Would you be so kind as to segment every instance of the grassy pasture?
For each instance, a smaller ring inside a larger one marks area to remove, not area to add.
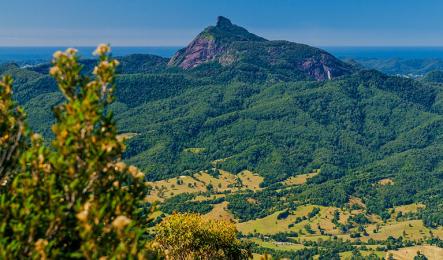
[[[189,152],[194,154],[198,154],[202,153],[206,151],[206,148],[192,147],[194,148],[185,148],[184,150],[185,152]]]
[[[305,248],[305,246],[301,244],[290,243],[282,242],[268,241],[264,241],[258,238],[253,238],[249,240],[263,247],[276,250],[285,250],[283,251],[299,250]]]
[[[224,202],[217,204],[215,204],[213,209],[208,213],[205,216],[212,219],[232,221],[234,221],[234,218],[232,214],[227,210],[228,204],[228,202],[224,201]]]
[[[410,212],[413,213],[417,212],[421,209],[424,209],[426,206],[424,204],[418,203],[413,203],[413,204],[398,206],[394,208],[395,212],[399,212],[406,213]]]
[[[244,188],[256,191],[256,190],[260,190],[260,184],[263,182],[264,178],[260,176],[259,175],[247,170],[244,170],[238,174],[238,176],[240,179]]]
[[[294,231],[298,233],[306,233],[304,226],[309,223],[316,234],[306,234],[301,236],[302,239],[309,239],[320,234],[318,227],[319,226],[329,234],[337,234],[340,232],[335,227],[335,226],[332,222],[334,210],[339,210],[341,214],[341,221],[345,221],[349,217],[349,213],[345,212],[340,209],[332,207],[327,207],[311,205],[298,206],[295,211],[291,211],[289,216],[287,218],[278,220],[277,215],[283,211],[279,211],[263,218],[240,223],[237,224],[237,228],[243,233],[247,234],[256,232],[262,234],[274,234],[279,232]],[[308,219],[302,221],[289,228],[288,225],[295,222],[297,218],[307,216],[315,207],[319,207],[320,211],[314,218]]]
[[[368,225],[366,229],[369,235],[368,237],[364,237],[360,240],[365,241],[370,238],[377,240],[384,240],[391,236],[397,238],[401,236],[407,239],[412,240],[417,240],[431,237],[431,230],[423,225],[423,222],[420,220],[407,220],[398,222],[394,221],[390,221],[385,224],[381,222],[379,231],[376,233],[373,232],[376,227],[376,224],[372,224]],[[440,228],[432,230],[433,235],[440,238],[443,238],[443,228]]]
[[[386,254],[385,252],[381,251],[375,251],[372,250],[368,251],[360,251],[361,255],[364,256],[368,256],[372,254],[373,253],[377,255],[378,257],[383,258]],[[346,251],[348,252],[343,252],[339,254],[341,259],[351,259],[353,253],[351,252],[353,251]]]
[[[298,240],[302,241],[306,240],[315,241],[319,239],[328,239],[332,236],[336,236],[345,240],[355,241],[357,239],[349,237],[351,233],[357,232],[357,226],[346,233],[342,233],[332,221],[334,213],[337,209],[340,213],[339,223],[345,224],[350,216],[357,214],[361,211],[348,211],[337,208],[311,205],[304,205],[298,207],[295,211],[291,211],[288,217],[284,219],[278,219],[277,217],[282,211],[276,212],[263,218],[237,223],[237,227],[239,231],[245,234],[257,233],[265,235],[275,234],[281,232],[294,231],[299,234]],[[422,220],[403,220],[397,221],[393,218],[385,223],[377,216],[372,215],[367,216],[371,223],[364,226],[369,236],[360,236],[359,240],[366,242],[371,238],[377,240],[385,240],[390,236],[397,238],[401,236],[409,240],[417,240],[429,238],[432,235],[439,238],[443,238],[443,228],[434,229],[432,230],[424,226]],[[315,206],[321,210],[318,214],[310,219],[303,220],[295,224],[296,218],[306,216],[312,211]],[[410,205],[397,207],[404,211],[420,208],[420,205]],[[314,233],[310,234],[304,227],[309,224]],[[324,235],[321,234],[320,229],[324,231]],[[292,223],[295,223],[290,227],[288,225]],[[378,225],[378,231],[375,231]]]
[[[301,185],[306,183],[308,179],[313,177],[319,174],[319,172],[318,170],[311,173],[298,175],[291,177],[287,179],[284,182],[283,181],[284,185],[288,186]]]
[[[152,182],[146,182],[153,188],[147,200],[150,202],[159,201],[161,202],[168,198],[184,193],[190,193],[207,192],[209,186],[212,186],[212,192],[215,194],[219,192],[223,192],[228,190],[233,192],[247,189],[254,190],[259,190],[263,178],[249,171],[243,171],[237,175],[231,173],[223,170],[219,170],[219,176],[215,177],[204,171],[196,173],[191,176],[181,176],[173,178]]]
[[[420,246],[416,246],[398,249],[399,250],[391,250],[386,253],[386,257],[390,254],[392,254],[395,260],[413,260],[416,255],[419,250],[421,254],[422,254],[426,256],[429,260],[438,260],[443,259],[443,248],[441,248],[434,246],[427,245],[424,245]]]
[[[148,201],[152,202],[157,201],[162,201],[173,196],[183,193],[190,193],[203,192],[207,190],[205,183],[197,179],[190,176],[179,176],[181,177],[174,178],[153,182],[148,182],[146,183],[152,187],[151,193],[148,196]]]

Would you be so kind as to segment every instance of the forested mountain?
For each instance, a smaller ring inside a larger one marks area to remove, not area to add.
[[[433,71],[438,70],[443,70],[443,60],[439,58],[423,58],[419,59],[395,58],[354,58],[352,59],[344,59],[350,63],[357,63],[362,66],[368,69],[375,69],[383,72],[390,75],[398,75],[416,78],[422,77],[426,74]]]
[[[168,64],[171,66],[177,66],[186,69],[194,68],[203,64],[217,64],[239,72],[246,71],[271,71],[271,74],[279,74],[278,80],[283,79],[290,79],[295,80],[310,79],[323,80],[349,74],[355,69],[352,66],[337,59],[325,51],[305,45],[284,41],[269,41],[263,38],[250,33],[244,28],[234,25],[226,17],[218,17],[217,25],[208,27],[202,32],[185,48],[178,51],[171,59]]]
[[[420,217],[429,226],[443,225],[443,215],[440,210],[443,205],[443,89],[440,75],[436,74],[423,81],[390,76],[375,70],[367,70],[342,62],[325,51],[305,45],[283,41],[269,41],[253,34],[221,17],[215,26],[208,27],[193,40],[191,44],[169,60],[151,55],[134,55],[118,58],[121,63],[117,80],[117,101],[110,107],[116,116],[121,133],[131,134],[124,160],[136,165],[146,173],[146,180],[153,181],[187,175],[214,168],[228,171],[236,174],[247,169],[263,177],[262,190],[230,197],[233,213],[238,217],[245,214],[236,202],[248,195],[258,201],[252,212],[266,215],[285,208],[292,203],[308,202],[320,205],[342,207],[353,197],[361,198],[370,213],[383,214],[395,206],[419,202],[427,206]],[[53,81],[47,75],[49,64],[23,69],[13,64],[0,66],[0,74],[12,74],[15,79],[15,97],[27,110],[30,127],[50,137],[49,126],[53,119],[50,110],[61,98]],[[319,174],[309,180],[305,185],[284,189],[281,183],[292,177],[319,170]],[[84,71],[92,71],[93,60],[83,60]],[[390,179],[389,185],[379,185],[380,181]],[[279,202],[280,197],[287,198],[284,203]],[[251,216],[243,216],[241,220],[249,220]]]

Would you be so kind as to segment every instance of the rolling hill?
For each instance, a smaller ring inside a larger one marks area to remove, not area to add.
[[[117,82],[117,101],[109,107],[115,114],[121,133],[128,138],[125,160],[136,165],[146,173],[146,180],[156,188],[153,194],[162,200],[161,210],[166,213],[175,211],[193,211],[208,214],[215,209],[219,215],[230,216],[240,223],[261,223],[285,211],[292,221],[301,216],[297,211],[297,207],[321,207],[322,217],[330,210],[361,210],[352,212],[335,228],[353,224],[340,233],[332,227],[323,232],[328,236],[363,234],[359,227],[372,230],[377,224],[396,225],[398,221],[420,220],[423,229],[432,230],[438,235],[443,224],[443,191],[443,86],[440,82],[441,75],[435,74],[422,81],[386,75],[376,70],[366,70],[339,60],[325,51],[306,45],[284,41],[269,41],[233,24],[226,18],[220,16],[216,26],[209,26],[185,48],[179,51],[169,60],[151,55],[132,55],[119,58],[121,65]],[[27,110],[30,127],[46,136],[50,135],[49,126],[53,119],[49,108],[61,101],[53,80],[47,76],[48,64],[25,69],[13,64],[0,66],[0,74],[11,74],[16,78],[15,97]],[[424,205],[406,218],[395,219],[394,211],[398,206],[415,204]],[[91,72],[92,60],[83,60],[84,72]],[[294,232],[309,232],[302,226],[295,224]],[[377,239],[386,240],[385,236],[372,236]],[[314,227],[314,232],[321,233],[321,228]],[[243,225],[243,230],[254,230]]]

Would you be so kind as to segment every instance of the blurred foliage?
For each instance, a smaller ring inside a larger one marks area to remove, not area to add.
[[[2,192],[3,187],[8,185],[8,183],[14,176],[17,172],[16,165],[19,159],[21,152],[26,149],[27,143],[26,141],[27,137],[26,126],[24,120],[25,116],[22,108],[18,107],[12,99],[12,85],[13,79],[9,76],[4,76],[0,81],[0,192]]]
[[[0,196],[0,259],[21,259],[25,258],[56,259],[77,258],[96,259],[106,257],[120,259],[150,257],[151,250],[147,247],[146,226],[148,220],[149,208],[143,201],[147,191],[143,180],[144,176],[135,166],[128,166],[120,160],[125,146],[116,138],[117,133],[112,114],[105,112],[105,108],[113,99],[115,71],[118,62],[109,58],[107,45],[100,45],[96,51],[100,60],[94,71],[94,79],[80,74],[82,67],[78,62],[76,50],[72,49],[54,54],[53,66],[49,72],[55,79],[65,100],[54,108],[56,121],[52,128],[54,136],[51,147],[44,145],[39,134],[33,134],[31,138],[32,145],[27,149],[17,149],[18,136],[23,134],[23,114],[20,109],[15,108],[11,100],[11,78],[5,77],[0,85],[1,102],[2,152],[5,145],[15,148],[8,164],[0,164],[15,168],[17,173],[2,190]],[[19,165],[15,164],[18,153],[22,153]],[[11,137],[10,143],[7,136]]]
[[[252,256],[247,246],[241,241],[236,238],[237,232],[235,225],[231,222],[216,220],[210,220],[200,215],[196,214],[187,213],[185,214],[173,214],[165,218],[156,228],[156,234],[155,241],[165,252],[167,258],[174,259],[248,259]]]

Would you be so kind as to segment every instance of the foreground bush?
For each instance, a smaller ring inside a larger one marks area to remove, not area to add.
[[[143,174],[134,167],[125,165],[120,159],[125,146],[117,139],[115,123],[110,113],[106,112],[106,106],[113,100],[114,76],[118,62],[108,57],[109,47],[103,44],[96,50],[99,60],[92,79],[81,74],[82,67],[78,61],[77,51],[73,49],[55,53],[52,67],[50,73],[55,79],[66,100],[54,109],[56,122],[52,129],[55,136],[51,146],[46,146],[38,135],[34,134],[31,139],[32,144],[27,149],[21,138],[24,134],[23,113],[14,106],[11,97],[11,79],[5,76],[0,84],[0,142],[1,154],[0,175],[3,186],[0,191],[0,259],[45,258],[56,259],[77,258],[96,259],[103,257],[120,259],[149,257],[150,250],[147,250],[146,227],[145,204],[142,200],[146,194],[146,188],[143,182]]]
[[[24,116],[22,109],[16,106],[12,99],[12,78],[8,77],[4,77],[0,82],[0,190],[12,179],[17,170],[16,166],[21,152],[25,148],[26,142]]]
[[[125,146],[117,137],[116,126],[111,114],[105,109],[113,100],[115,70],[119,62],[110,58],[108,45],[101,45],[95,50],[100,59],[92,78],[83,75],[76,49],[54,53],[53,66],[50,71],[65,98],[64,102],[54,108],[56,122],[52,128],[54,136],[50,146],[46,145],[39,135],[30,133],[24,122],[24,112],[12,101],[12,79],[8,76],[0,80],[0,252],[0,259],[151,259],[155,258],[184,259],[247,259],[251,254],[236,237],[237,231],[232,223],[204,219],[199,215],[187,214],[170,216],[160,224],[156,238],[157,244],[149,240],[148,227],[150,209],[144,201],[147,191],[143,180],[145,175],[133,166],[127,166],[120,160]]]
[[[174,214],[164,219],[156,228],[156,236],[155,240],[168,258],[173,259],[247,259],[252,256],[247,248],[241,241],[236,238],[237,232],[234,224],[229,222],[224,221],[210,220],[199,215],[187,213],[188,214]]]

